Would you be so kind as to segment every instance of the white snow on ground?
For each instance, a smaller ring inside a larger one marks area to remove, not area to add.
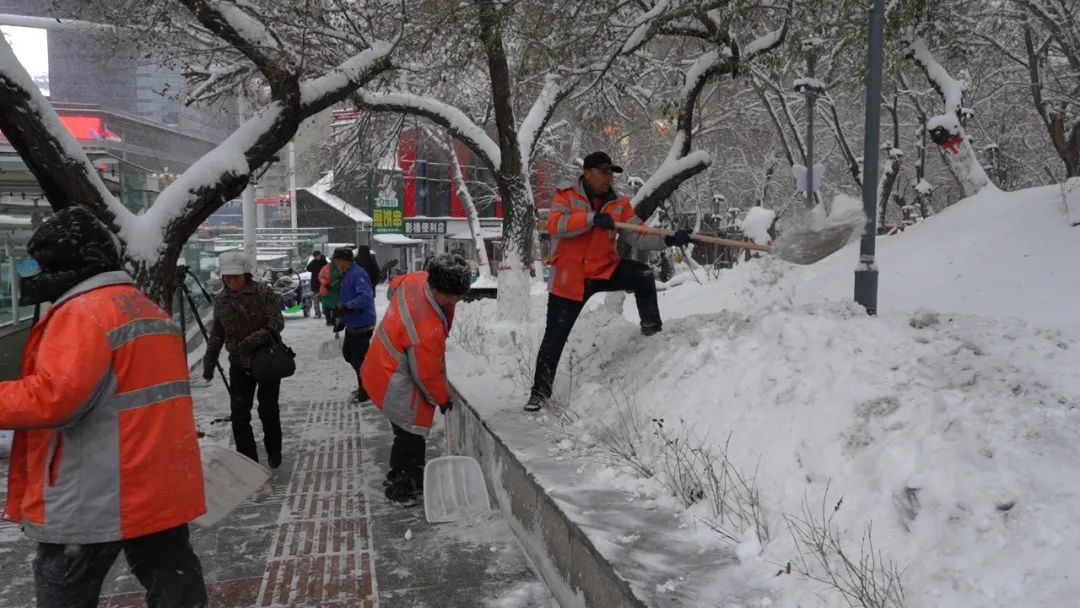
[[[868,317],[851,300],[858,242],[813,266],[799,267],[765,257],[741,265],[704,285],[688,282],[660,293],[665,332],[651,339],[639,336],[633,303],[626,305],[626,320],[608,314],[598,296],[581,317],[564,354],[555,393],[564,413],[539,417],[535,436],[515,437],[514,450],[548,450],[551,460],[577,463],[577,479],[543,480],[565,493],[576,487],[614,487],[632,492],[643,505],[677,514],[671,526],[703,547],[728,547],[734,563],[698,580],[663,577],[646,587],[655,599],[676,592],[703,605],[848,606],[838,591],[799,575],[803,567],[819,578],[824,572],[807,552],[804,564],[785,519],[830,516],[845,551],[858,560],[863,535],[872,524],[873,548],[899,569],[908,607],[1072,606],[1080,587],[1070,568],[1080,542],[1080,499],[1075,488],[1080,471],[1080,286],[1074,263],[1080,258],[1080,228],[1069,227],[1059,186],[1008,193],[992,192],[970,198],[898,235],[878,239],[879,317]],[[449,373],[488,417],[521,415],[543,322],[544,296],[534,293],[530,327],[491,325],[493,302],[473,303],[458,309]],[[670,446],[675,441],[707,450],[717,464],[726,445],[729,462],[760,495],[762,528],[725,520],[730,541],[703,524],[717,519],[708,482],[686,507],[670,490],[678,468]],[[600,550],[613,554],[643,530],[619,529],[617,513],[579,514]],[[674,568],[687,555],[657,551],[634,554],[636,561]],[[635,459],[613,456],[632,447]]]

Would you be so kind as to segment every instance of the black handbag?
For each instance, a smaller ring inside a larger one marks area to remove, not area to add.
[[[271,343],[256,350],[252,359],[251,373],[257,382],[274,382],[293,375],[296,369],[295,354],[291,348],[284,344],[279,334],[271,332],[272,338]]]

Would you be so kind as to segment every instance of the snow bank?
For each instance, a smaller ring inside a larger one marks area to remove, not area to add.
[[[908,605],[947,608],[1071,605],[1080,585],[1068,569],[1080,540],[1080,500],[1071,489],[1080,472],[1080,289],[1074,267],[1080,253],[1080,233],[1067,223],[1059,186],[1010,193],[984,192],[877,244],[880,275],[879,317],[868,317],[850,298],[859,245],[853,244],[816,265],[798,268],[767,256],[741,265],[702,286],[688,282],[659,294],[665,332],[648,339],[637,333],[634,305],[627,306],[624,319],[607,312],[598,298],[590,302],[568,342],[553,395],[564,410],[536,418],[536,433],[512,438],[514,450],[547,445],[552,458],[578,462],[577,478],[551,481],[561,495],[583,486],[607,486],[673,516],[672,524],[703,546],[728,546],[733,560],[710,577],[649,583],[652,593],[678,593],[686,605],[844,606],[836,592],[797,575],[801,556],[787,529],[787,517],[829,513],[846,549],[857,557],[864,533],[872,525],[874,548],[901,570]],[[486,397],[474,404],[489,417],[521,417],[544,318],[543,296],[533,295],[529,327],[491,325],[492,302],[478,302],[460,308],[451,338],[450,374],[470,394]],[[670,438],[726,456],[760,494],[764,539],[751,529],[733,529],[727,541],[704,524],[712,515],[708,488],[689,506],[672,495]],[[622,529],[618,513],[579,514],[598,547],[669,568],[688,556],[639,549],[650,530]],[[834,206],[834,214],[857,208],[855,199]],[[650,476],[625,458],[627,445]],[[612,436],[631,439],[620,450],[612,450]],[[776,576],[792,562],[796,573]]]

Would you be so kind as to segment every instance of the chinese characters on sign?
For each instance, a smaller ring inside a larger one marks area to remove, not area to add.
[[[411,236],[422,236],[429,235],[433,236],[440,235],[445,235],[447,230],[447,222],[444,220],[439,220],[415,218],[409,218],[405,220],[405,234]]]
[[[402,233],[404,229],[404,221],[402,205],[402,174],[397,171],[381,171],[375,177],[371,189],[370,212],[373,222],[372,229],[373,233]]]

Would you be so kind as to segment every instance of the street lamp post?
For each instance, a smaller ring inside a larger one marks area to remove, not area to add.
[[[855,271],[854,300],[864,307],[869,315],[877,315],[878,270],[875,259],[877,198],[878,181],[881,89],[883,54],[883,26],[884,0],[874,0],[871,11],[869,27],[869,45],[867,71],[865,132],[864,137],[863,201],[866,220],[860,246],[860,257]]]

